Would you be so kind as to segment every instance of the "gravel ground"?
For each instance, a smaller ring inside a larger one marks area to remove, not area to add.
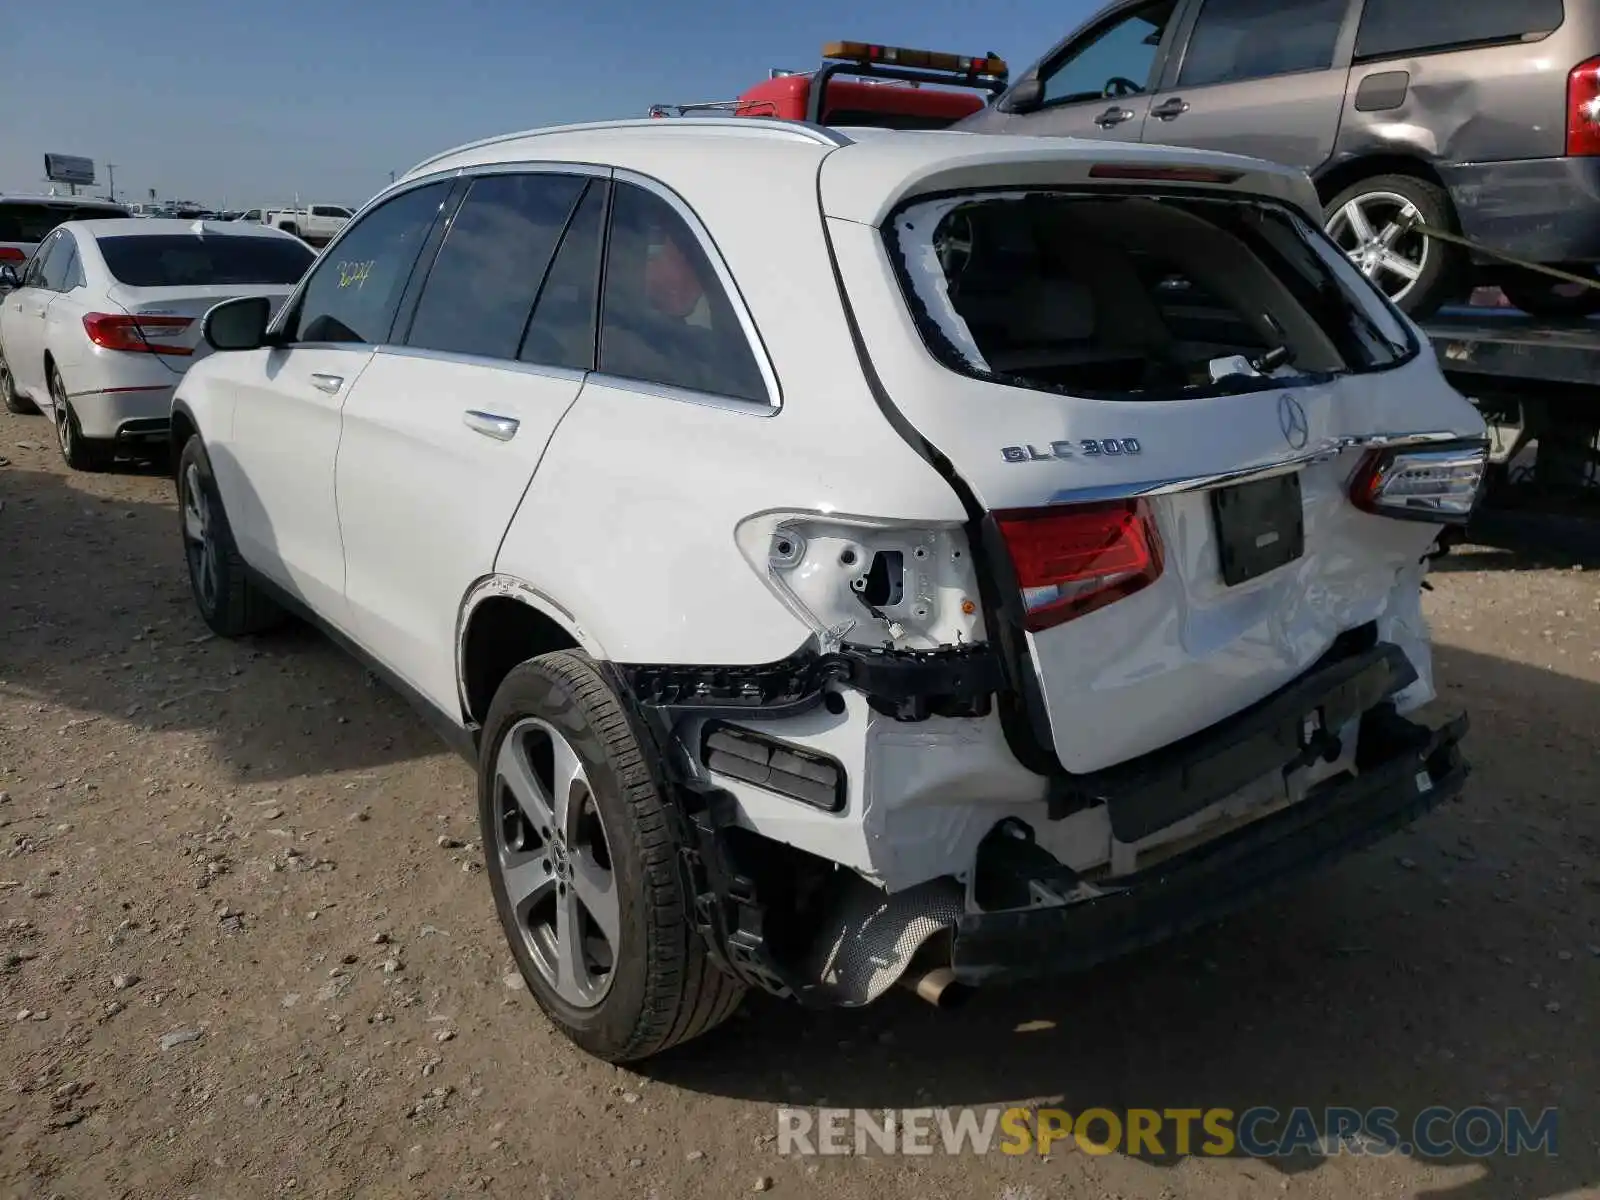
[[[305,629],[237,645],[207,637],[186,593],[171,484],[153,469],[92,476],[65,473],[40,417],[0,417],[0,661],[0,1193],[21,1197],[343,1196],[716,1197],[748,1194],[896,1197],[1391,1196],[1478,1197],[1599,1195],[1600,797],[1600,591],[1595,574],[1472,548],[1443,562],[1429,599],[1443,687],[1474,713],[1469,794],[1388,842],[1219,927],[1046,990],[986,994],[947,1014],[898,992],[867,1012],[814,1015],[757,999],[726,1030],[632,1072],[590,1062],[552,1033],[509,970],[479,858],[471,773],[360,667]],[[1086,1107],[1390,1105],[1410,1114],[1430,1104],[1560,1106],[1560,1155],[1479,1160],[1304,1155],[1279,1161],[1086,1155],[803,1159],[777,1154],[775,1105],[993,1105],[1039,1101]]]

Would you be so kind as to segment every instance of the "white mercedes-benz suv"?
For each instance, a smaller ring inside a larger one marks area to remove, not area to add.
[[[592,1054],[639,1059],[716,1026],[751,986],[813,1004],[864,1005],[898,981],[937,1001],[974,985],[1075,971],[1231,910],[1270,885],[1371,842],[1462,788],[1465,717],[1438,704],[1418,592],[1440,532],[1471,514],[1485,469],[1484,423],[1442,377],[1425,341],[1320,231],[1315,193],[1302,173],[1231,155],[1109,142],[826,129],[779,121],[709,118],[567,127],[491,139],[424,161],[355,216],[276,315],[261,297],[218,304],[203,322],[213,353],[184,377],[171,417],[183,535],[197,606],[220,635],[257,634],[288,612],[311,617],[411,697],[477,762],[487,874],[516,962],[549,1018]]]

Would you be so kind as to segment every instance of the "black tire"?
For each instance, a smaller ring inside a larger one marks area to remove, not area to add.
[[[58,446],[63,459],[71,469],[86,472],[100,472],[110,469],[115,459],[115,448],[112,442],[84,437],[76,414],[72,407],[57,367],[52,362],[48,370],[48,385],[51,396]]]
[[[483,733],[479,768],[480,820],[489,877],[500,921],[520,973],[541,1008],[562,1033],[592,1056],[615,1063],[641,1060],[707,1032],[734,1015],[745,990],[742,984],[713,965],[690,921],[677,864],[678,842],[644,749],[615,695],[586,655],[557,651],[520,664],[509,673],[493,699]],[[620,911],[619,944],[614,950],[609,983],[602,999],[591,1007],[576,1007],[558,995],[531,957],[510,900],[498,851],[501,843],[501,793],[496,770],[502,745],[515,725],[531,716],[559,729],[584,767],[593,801],[603,823]]]
[[[201,616],[209,628],[221,637],[236,638],[265,631],[282,622],[286,614],[254,583],[247,565],[238,553],[201,437],[192,435],[184,446],[175,472],[178,497],[179,521],[193,597]],[[197,483],[205,502],[205,524],[210,540],[211,567],[215,576],[210,584],[205,583],[202,546],[189,535],[188,524],[191,489]]]
[[[1420,276],[1395,301],[1398,308],[1417,321],[1427,318],[1443,305],[1459,298],[1467,285],[1469,260],[1465,250],[1445,242],[1411,234],[1395,244],[1407,247],[1425,246]],[[1401,197],[1416,208],[1424,225],[1451,233],[1460,232],[1452,202],[1444,189],[1426,180],[1407,175],[1385,174],[1365,178],[1341,190],[1324,207],[1324,220],[1332,234],[1335,217],[1353,200],[1378,194]],[[1395,290],[1379,282],[1386,294],[1393,296]],[[1353,248],[1340,241],[1348,252]]]
[[[39,410],[36,405],[16,391],[12,374],[4,357],[0,354],[0,401],[7,412],[20,415],[36,414]]]
[[[1522,311],[1536,317],[1555,319],[1580,319],[1600,312],[1600,288],[1585,288],[1530,271],[1518,271],[1506,275],[1500,282],[1500,288],[1508,301]]]

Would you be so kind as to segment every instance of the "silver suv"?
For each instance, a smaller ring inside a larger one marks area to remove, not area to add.
[[[1433,4],[1407,0],[1115,0],[1026,71],[994,105],[957,125],[972,131],[1102,138],[1234,151],[1303,167],[1317,182],[1329,233],[1402,309],[1419,318],[1481,283],[1499,284],[1513,304],[1541,316],[1585,315],[1600,308],[1600,291],[1558,284],[1546,276],[1476,261],[1454,246],[1404,230],[1409,215],[1527,261],[1594,273],[1600,252],[1600,6],[1589,0],[1462,0]]]

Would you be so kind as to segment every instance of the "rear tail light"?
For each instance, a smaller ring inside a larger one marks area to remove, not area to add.
[[[1378,515],[1445,524],[1466,524],[1476,504],[1486,473],[1488,448],[1483,442],[1425,449],[1374,451],[1364,461],[1352,481],[1351,499],[1358,508]]]
[[[26,262],[28,257],[27,253],[16,247],[0,247],[0,263],[20,264]]]
[[[1567,91],[1567,121],[1566,154],[1570,156],[1585,156],[1600,155],[1600,58],[1594,58],[1579,64],[1569,72]]]
[[[996,513],[995,520],[1010,556],[1022,595],[1025,628],[1034,632],[1044,630],[1103,607],[1147,587],[1161,577],[1162,559],[1159,537],[1147,505],[1142,501],[1120,501],[1110,503]]]
[[[192,318],[165,316],[138,316],[123,314],[90,313],[84,316],[83,322],[87,335],[94,344],[108,350],[181,356],[192,355],[192,347],[174,344],[171,339],[193,324]]]

